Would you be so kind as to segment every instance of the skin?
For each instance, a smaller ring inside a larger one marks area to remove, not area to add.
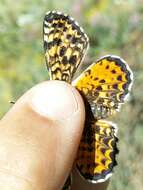
[[[49,82],[44,82],[35,86],[24,94],[12,107],[4,117],[0,120],[0,189],[7,190],[58,190],[62,188],[66,179],[72,168],[73,162],[74,162],[84,125],[85,113],[83,100],[77,90],[67,83],[59,81],[51,81]],[[105,190],[108,184],[104,183],[97,185],[93,185],[85,181],[73,170],[74,173],[72,190],[87,189]]]

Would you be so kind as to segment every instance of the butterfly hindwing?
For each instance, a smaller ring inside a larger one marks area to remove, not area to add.
[[[44,44],[45,56],[48,68],[49,69],[50,79],[55,80],[62,80],[67,82],[71,82],[72,77],[81,61],[84,56],[86,50],[88,46],[88,38],[86,34],[85,34],[83,30],[73,18],[67,15],[55,11],[51,11],[46,14],[44,20],[43,26],[44,40]]]
[[[129,67],[125,62],[124,60],[116,56],[108,55],[100,59],[95,63],[94,63],[88,68],[72,83],[81,93],[84,97],[86,97],[91,106],[94,116],[98,119],[107,117],[118,111],[121,104],[124,103],[128,95],[131,88],[133,77],[132,78],[132,73]]]
[[[76,162],[77,168],[82,177],[87,180],[93,183],[96,183],[103,182],[109,178],[112,174],[113,168],[116,164],[116,162],[115,158],[117,153],[118,153],[116,145],[117,141],[118,140],[116,136],[117,134],[117,127],[112,123],[108,121],[103,120],[99,120],[93,123],[87,122],[86,123],[78,151],[77,158]]]

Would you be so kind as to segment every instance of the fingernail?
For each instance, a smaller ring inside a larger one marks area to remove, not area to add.
[[[78,103],[77,98],[78,94],[76,90],[73,87],[66,83],[61,81],[52,81],[41,84],[36,88],[38,89],[35,88],[34,94],[32,100],[32,106],[35,111],[39,113],[39,114],[54,120],[60,120],[69,118],[70,116],[78,110]]]

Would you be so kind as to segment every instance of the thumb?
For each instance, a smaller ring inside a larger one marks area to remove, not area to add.
[[[51,81],[49,82],[44,82],[34,87],[22,96],[0,122],[0,189],[27,190],[52,190],[61,189],[71,169],[79,144],[84,122],[84,105],[81,96],[75,88],[65,82],[57,81]]]

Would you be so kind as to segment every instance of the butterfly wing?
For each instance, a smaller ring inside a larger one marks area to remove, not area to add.
[[[79,27],[78,23],[71,17],[67,15],[60,13],[61,12],[51,11],[53,12],[48,12],[45,16],[43,26],[44,48],[45,52],[45,56],[48,68],[49,69],[50,79],[55,80],[62,80],[67,82],[71,82],[72,77],[84,56],[88,46],[88,38],[81,27]]]
[[[90,121],[86,122],[86,123],[78,151],[76,163],[78,170],[82,177],[83,177],[87,180],[93,183],[96,183],[103,182],[109,178],[112,174],[113,167],[117,164],[115,159],[118,152],[116,146],[117,139],[116,134],[117,136],[117,130],[116,125],[108,121],[102,120],[98,120],[98,121],[91,123]]]
[[[130,91],[133,79],[133,75],[132,72],[126,62],[122,59],[116,56],[106,55],[108,56],[103,57],[100,59],[95,63],[94,63],[86,70],[72,83],[81,93],[87,99],[91,106],[92,111],[94,115],[97,119],[105,118],[111,115],[117,111],[119,110],[120,105],[124,103]]]
[[[115,160],[117,152],[117,136],[116,138],[117,131],[117,127],[112,123],[108,121],[101,119],[106,118],[114,113],[119,110],[120,105],[124,103],[128,95],[131,88],[133,78],[132,73],[128,65],[120,57],[114,56],[110,55],[103,57],[84,71],[72,84],[78,89],[83,97],[85,102],[86,114],[86,119],[84,131],[82,137],[80,144],[76,162],[78,170],[83,177],[88,180],[94,183],[102,182],[108,179],[112,174],[113,169],[116,164],[116,160]]]

